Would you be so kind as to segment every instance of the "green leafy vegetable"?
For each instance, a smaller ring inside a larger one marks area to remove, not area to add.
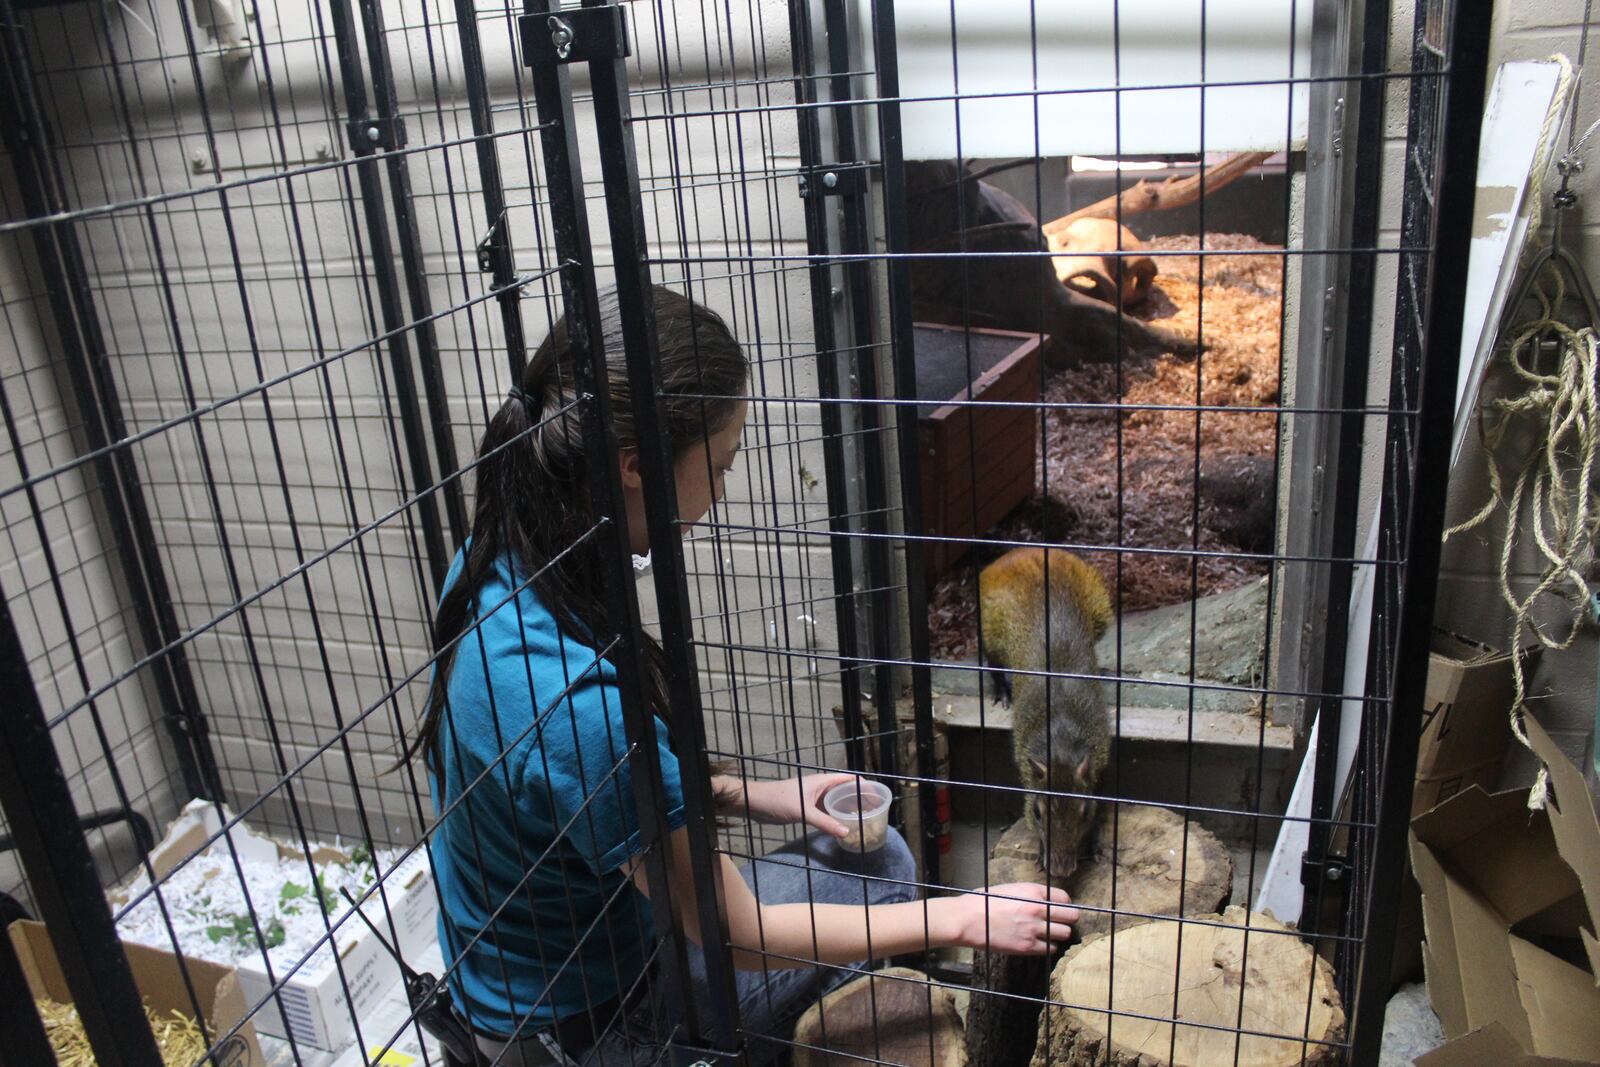
[[[324,908],[330,914],[336,910],[339,900],[338,895],[329,890],[324,882],[321,872],[316,875],[316,886]]]

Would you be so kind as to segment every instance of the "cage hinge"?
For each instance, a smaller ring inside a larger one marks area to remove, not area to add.
[[[1324,881],[1337,885],[1345,881],[1349,876],[1350,868],[1346,857],[1335,853],[1330,853],[1321,857],[1316,857],[1306,854],[1302,857],[1301,884],[1307,887],[1314,887]]]
[[[496,272],[497,265],[507,263],[508,248],[506,217],[503,212],[493,223],[476,245],[477,261],[481,272]]]
[[[404,147],[406,143],[404,124],[399,117],[385,119],[381,118],[350,119],[347,128],[352,149],[357,156],[369,155],[378,150],[395,151]]]
[[[855,195],[864,192],[867,184],[867,177],[873,167],[871,163],[857,162],[810,168],[799,173],[799,192],[802,199],[814,196]]]
[[[529,67],[622,58],[632,55],[623,7],[617,3],[604,6],[562,9],[545,14],[523,14],[518,19],[524,65]]]

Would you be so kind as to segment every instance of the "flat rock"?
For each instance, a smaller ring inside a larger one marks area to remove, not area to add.
[[[1260,684],[1265,643],[1265,621],[1268,615],[1266,578],[1261,578],[1236,589],[1209,595],[1193,601],[1124,616],[1098,643],[1096,650],[1103,673],[1117,672],[1119,628],[1121,644],[1121,676],[1185,683],[1190,677],[1190,633],[1194,632],[1193,678],[1237,685]],[[1165,708],[1189,701],[1185,687],[1124,685],[1123,686],[1122,704]],[[1249,707],[1248,694],[1195,692],[1196,708]]]

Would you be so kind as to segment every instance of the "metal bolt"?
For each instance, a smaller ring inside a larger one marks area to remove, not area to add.
[[[381,132],[378,126],[374,125],[367,127],[366,134],[368,141],[375,144],[381,140]]]
[[[823,175],[822,182],[826,188],[835,188],[838,184],[838,175],[834,172],[827,172]]]
[[[209,161],[208,155],[204,149],[195,149],[191,154],[190,159],[192,168],[195,173],[202,173],[207,169]]]
[[[1336,864],[1331,864],[1327,869],[1327,877],[1330,882],[1337,882],[1342,878],[1343,872],[1343,866]]]
[[[830,295],[833,301],[838,302],[842,301],[844,296],[844,292],[842,288],[837,286],[830,287]]]

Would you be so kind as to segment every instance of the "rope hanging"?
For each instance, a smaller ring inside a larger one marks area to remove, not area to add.
[[[1557,100],[1573,94],[1566,148],[1557,162],[1561,182],[1551,201],[1555,211],[1551,245],[1536,258],[1508,309],[1514,314],[1531,299],[1537,300],[1540,313],[1514,336],[1502,357],[1520,388],[1480,406],[1480,434],[1490,482],[1490,497],[1474,515],[1445,531],[1444,540],[1481,526],[1503,507],[1507,518],[1497,566],[1498,590],[1512,615],[1511,653],[1514,691],[1509,717],[1513,737],[1532,751],[1524,723],[1527,707],[1523,637],[1529,631],[1547,648],[1559,652],[1572,646],[1592,608],[1590,589],[1584,575],[1594,560],[1594,539],[1600,527],[1591,484],[1600,447],[1600,343],[1595,332],[1600,320],[1593,291],[1579,261],[1564,246],[1564,219],[1578,201],[1568,185],[1584,166],[1578,152],[1600,126],[1600,119],[1577,137],[1576,123],[1582,71],[1586,57],[1591,0],[1586,0],[1584,28],[1576,72],[1563,55],[1551,58],[1562,66]],[[1521,534],[1524,509],[1544,568],[1528,595],[1519,598],[1511,586],[1511,565]],[[1535,444],[1517,469],[1507,499],[1503,469],[1496,455],[1514,429],[1522,429]],[[1566,635],[1554,637],[1533,618],[1534,607],[1544,598],[1568,589]],[[1545,119],[1533,173],[1543,173],[1554,137],[1554,109]],[[1548,795],[1548,771],[1541,765],[1528,799],[1529,809],[1543,809]],[[1569,295],[1569,277],[1586,321],[1577,328],[1561,316]],[[1553,370],[1540,372],[1541,353],[1552,350],[1557,356]],[[1530,226],[1539,226],[1539,204],[1534,203]]]
[[[1600,445],[1600,392],[1597,388],[1600,348],[1593,323],[1575,329],[1558,317],[1568,291],[1560,269],[1548,271],[1556,280],[1552,293],[1533,289],[1542,309],[1538,319],[1519,332],[1505,351],[1505,363],[1523,390],[1488,402],[1481,429],[1491,496],[1473,516],[1446,531],[1444,540],[1482,525],[1503,507],[1506,512],[1506,531],[1500,546],[1497,580],[1500,594],[1514,618],[1511,642],[1514,684],[1511,729],[1521,744],[1530,745],[1524,726],[1526,686],[1523,658],[1517,654],[1528,631],[1546,647],[1557,651],[1569,648],[1581,630],[1591,599],[1584,573],[1594,558],[1594,539],[1600,527],[1591,486]],[[1545,565],[1537,583],[1527,595],[1520,598],[1511,586],[1511,569],[1525,507],[1529,513],[1532,539]],[[1496,454],[1514,428],[1525,427],[1538,442],[1516,470],[1507,499],[1505,474]],[[1570,588],[1569,617],[1564,637],[1548,631],[1531,617],[1536,604],[1547,595]],[[1555,368],[1547,374],[1537,370],[1540,350],[1552,341],[1560,354]],[[1542,767],[1528,802],[1531,808],[1543,808],[1548,786]]]

